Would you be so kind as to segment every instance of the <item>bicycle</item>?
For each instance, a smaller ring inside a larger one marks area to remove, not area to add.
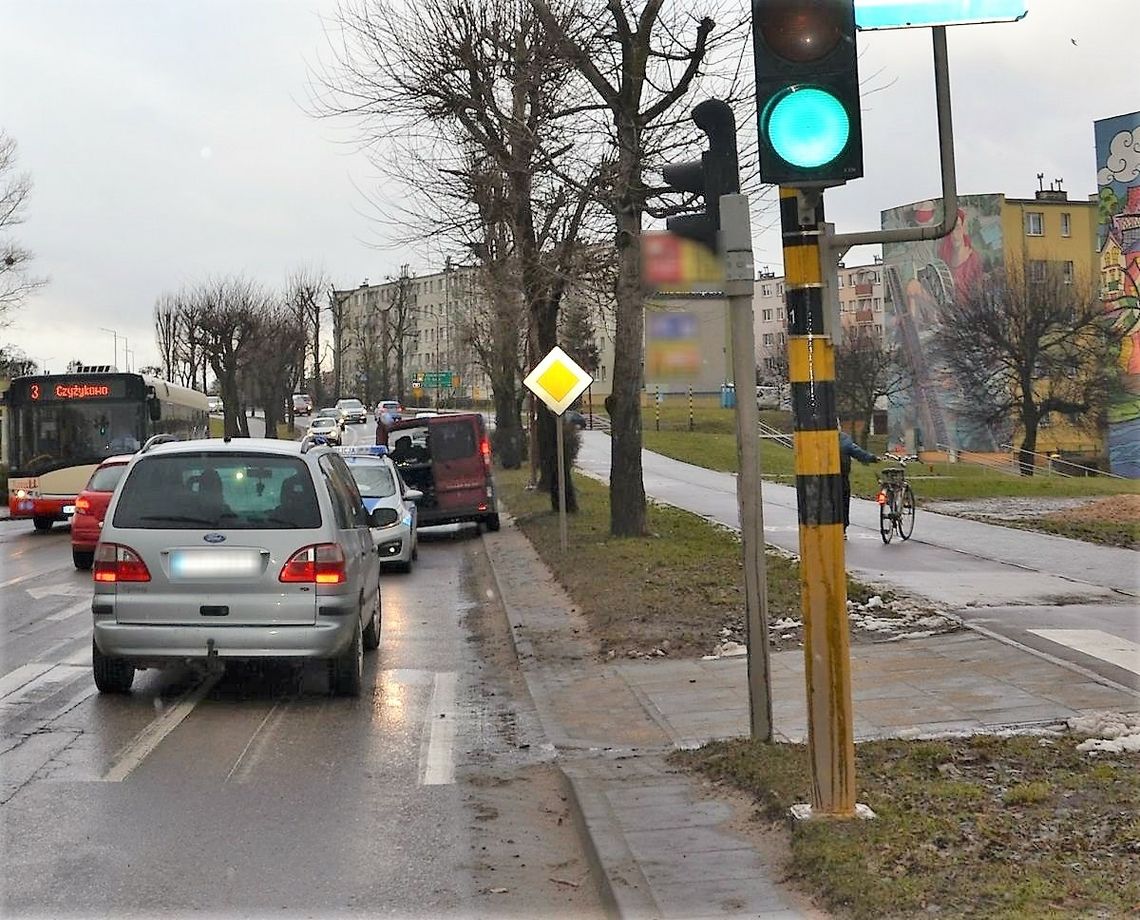
[[[880,534],[884,544],[890,544],[896,531],[904,542],[908,540],[913,532],[915,512],[915,499],[913,490],[906,478],[905,467],[908,462],[917,462],[919,458],[914,455],[901,456],[888,454],[883,457],[893,461],[900,465],[881,470],[879,474],[880,488],[876,497],[880,510]]]

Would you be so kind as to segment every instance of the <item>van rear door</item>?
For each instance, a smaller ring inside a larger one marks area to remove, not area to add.
[[[487,509],[489,478],[487,468],[490,455],[481,416],[470,414],[457,416],[439,416],[426,419],[429,428],[433,478],[435,483],[436,501],[439,512],[480,511]]]

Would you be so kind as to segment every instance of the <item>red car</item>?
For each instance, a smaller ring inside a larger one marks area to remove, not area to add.
[[[104,517],[113,493],[133,455],[120,455],[106,458],[94,472],[83,490],[77,496],[71,530],[73,563],[77,569],[87,570],[92,567],[95,547],[98,541]]]

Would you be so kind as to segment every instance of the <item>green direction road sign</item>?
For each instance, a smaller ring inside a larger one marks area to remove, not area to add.
[[[1016,21],[1027,14],[1027,0],[855,0],[856,26],[862,30]]]
[[[426,389],[445,388],[452,387],[453,373],[449,371],[441,372],[425,372],[422,376],[422,387]]]

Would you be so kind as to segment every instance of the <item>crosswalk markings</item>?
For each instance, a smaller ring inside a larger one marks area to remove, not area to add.
[[[1140,674],[1140,644],[1099,630],[1065,629],[1029,629],[1029,633],[1122,668],[1136,674]]]

